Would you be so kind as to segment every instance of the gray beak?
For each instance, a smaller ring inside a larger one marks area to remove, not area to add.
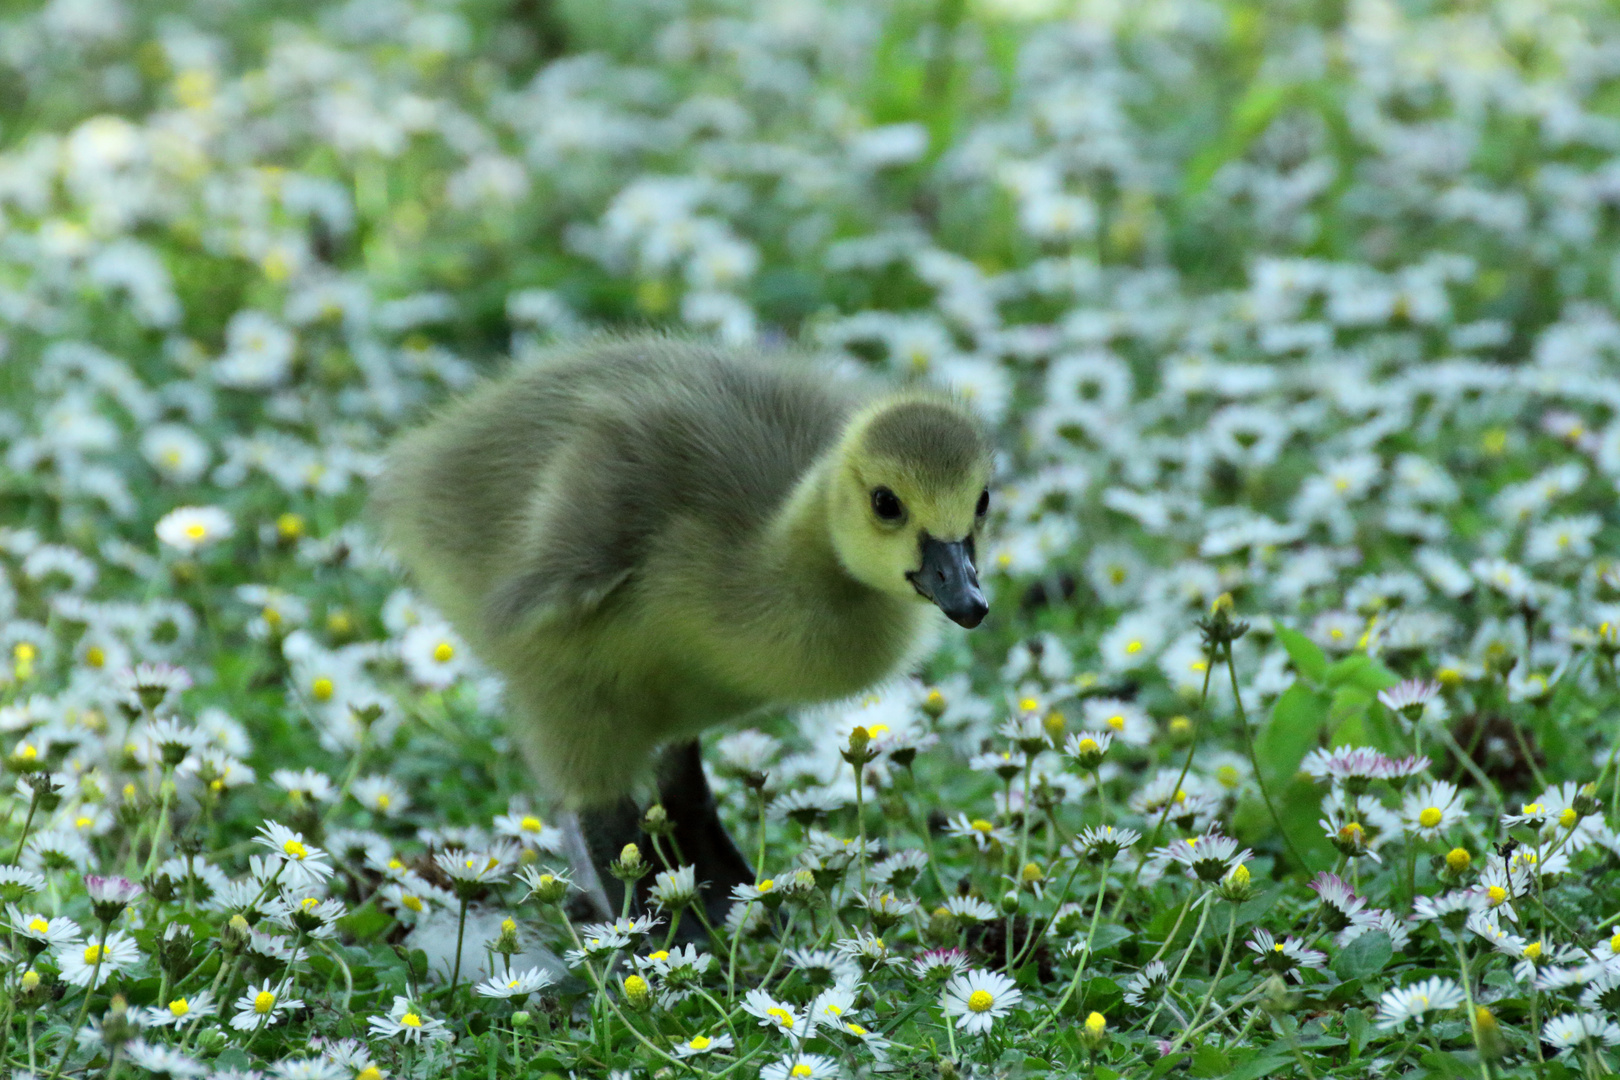
[[[980,587],[972,559],[971,540],[948,542],[925,536],[921,549],[922,559],[921,568],[906,575],[917,592],[934,603],[953,621],[967,628],[977,627],[988,611],[988,603]]]

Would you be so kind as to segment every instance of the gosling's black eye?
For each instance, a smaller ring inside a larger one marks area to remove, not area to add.
[[[881,519],[888,521],[898,520],[903,515],[903,506],[894,492],[886,487],[878,487],[873,490],[871,496],[871,502],[874,513]]]
[[[988,489],[984,489],[981,493],[978,499],[975,512],[977,516],[982,516],[986,514],[988,510],[990,502],[990,496]]]

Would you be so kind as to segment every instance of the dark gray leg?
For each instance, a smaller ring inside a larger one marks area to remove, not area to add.
[[[671,746],[664,754],[659,785],[661,802],[674,826],[673,838],[681,860],[694,866],[706,912],[712,924],[719,927],[731,905],[730,893],[734,885],[754,883],[754,873],[719,820],[715,801],[704,774],[698,741]]]
[[[617,918],[623,909],[624,883],[609,872],[608,868],[628,843],[643,843],[640,827],[641,811],[635,802],[627,797],[609,806],[586,809],[579,814],[579,825],[590,868],[596,879],[595,897],[599,906],[604,905],[603,920]],[[652,852],[647,852],[644,857],[653,859]],[[581,880],[578,884],[584,889],[586,884]]]
[[[754,882],[753,871],[720,822],[714,797],[704,774],[698,741],[669,746],[661,758],[659,773],[659,798],[673,826],[674,851],[665,845],[666,852],[684,864],[693,865],[701,899],[710,922],[718,927],[731,907],[732,886]],[[642,808],[627,797],[610,806],[589,809],[580,813],[578,833],[597,887],[589,888],[583,869],[576,873],[580,887],[595,897],[606,918],[617,917],[623,906],[624,885],[606,869],[627,843],[637,843],[645,857],[656,869],[664,869],[656,852],[641,831]],[[641,911],[653,877],[649,875],[638,882],[638,897],[631,909]],[[682,930],[700,934],[695,919],[684,925]]]

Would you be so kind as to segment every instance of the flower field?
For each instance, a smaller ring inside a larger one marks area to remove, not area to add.
[[[52,0],[0,6],[0,1069],[14,1077],[322,1078],[817,1077],[1606,1077],[1620,1061],[1620,12],[1588,1],[1199,0],[348,0],[344,2]],[[389,440],[481,377],[567,339],[632,326],[763,348],[797,342],[866,371],[953,388],[985,416],[1001,451],[981,569],[992,613],[972,634],[950,626],[921,670],[858,700],[709,735],[706,755],[725,819],[758,875],[711,924],[655,813],[613,871],[652,882],[650,905],[603,923],[584,913],[555,811],[536,792],[503,726],[502,688],[379,547],[365,503]]]

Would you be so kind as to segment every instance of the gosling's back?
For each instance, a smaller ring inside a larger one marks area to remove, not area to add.
[[[552,793],[585,804],[620,795],[641,770],[653,746],[766,704],[839,697],[880,679],[912,650],[920,612],[844,579],[829,552],[809,543],[792,577],[761,564],[760,537],[806,472],[835,444],[868,392],[790,358],[769,359],[663,338],[628,338],[562,349],[482,386],[397,447],[379,484],[375,502],[389,539],[427,594],[507,681],[519,743]]]

